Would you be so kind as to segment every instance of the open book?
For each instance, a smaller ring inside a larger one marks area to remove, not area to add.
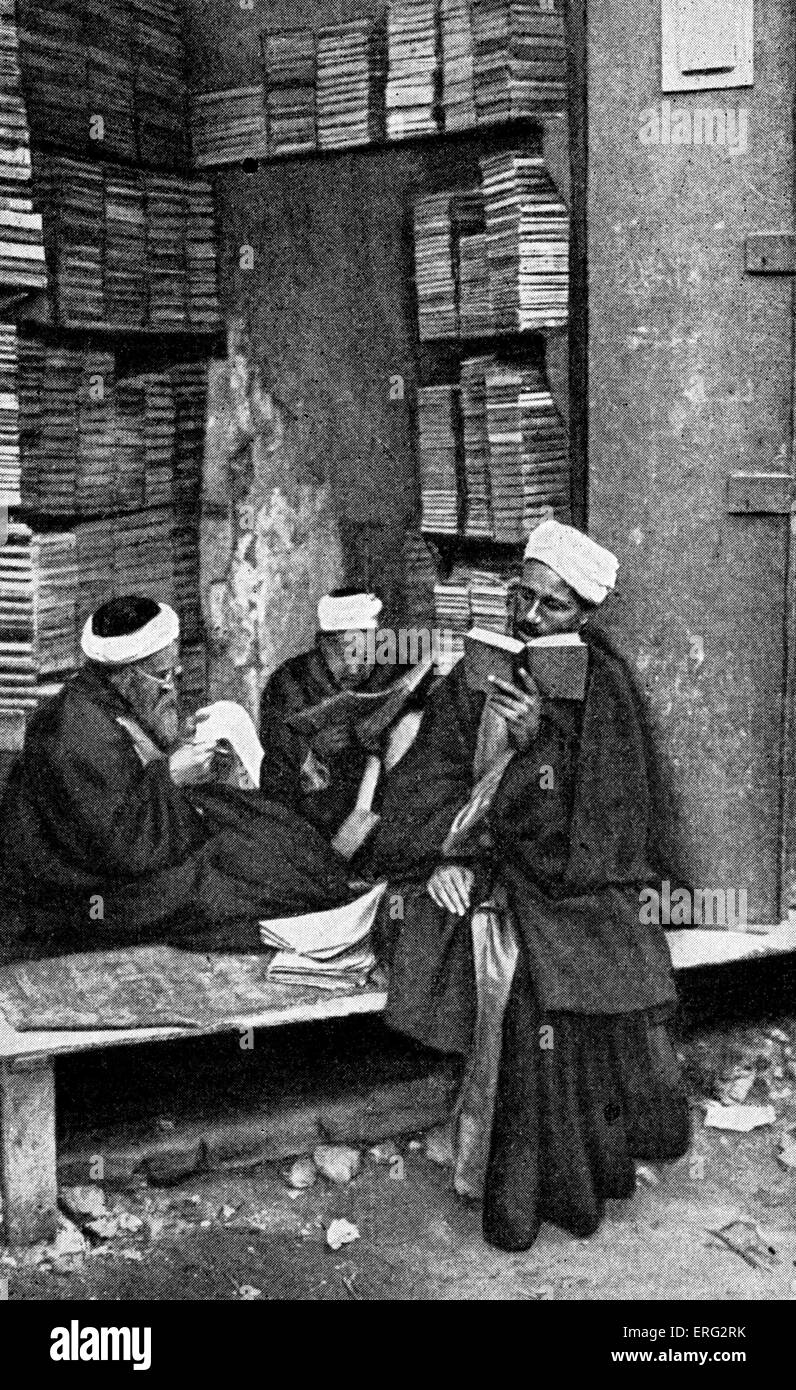
[[[433,659],[430,658],[417,664],[385,690],[374,692],[346,690],[334,695],[314,706],[287,716],[287,724],[296,731],[310,737],[325,727],[342,725],[353,728],[362,744],[369,748],[384,734],[397,719],[410,699],[433,671]]]
[[[567,633],[537,638],[527,643],[505,635],[474,627],[465,635],[465,677],[471,688],[490,694],[495,678],[520,686],[518,675],[520,668],[527,669],[536,681],[542,694],[550,699],[584,700],[588,670],[588,649],[577,633]]]

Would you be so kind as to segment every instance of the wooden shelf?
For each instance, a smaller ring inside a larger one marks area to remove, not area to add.
[[[265,168],[296,162],[338,161],[347,157],[371,153],[395,152],[402,148],[417,149],[441,142],[463,145],[467,145],[479,140],[504,144],[507,138],[519,139],[534,136],[539,139],[544,125],[564,119],[566,112],[553,111],[500,123],[477,125],[463,130],[430,132],[401,139],[384,139],[332,149],[316,149],[264,156],[250,156],[199,164],[194,161],[192,168],[195,175],[201,176],[232,169],[253,173]]]
[[[54,317],[52,301],[47,293],[39,291],[25,296],[16,318],[19,327],[30,330],[32,336],[51,338],[60,342],[69,337],[83,341],[89,336],[105,340],[172,340],[176,342],[194,341],[205,343],[223,339],[226,327],[221,319],[212,327],[205,328],[193,326],[175,328],[132,325],[120,325],[103,322],[79,323],[72,321],[64,323]]]

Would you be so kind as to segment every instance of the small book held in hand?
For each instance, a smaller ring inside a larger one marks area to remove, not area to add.
[[[494,679],[503,680],[520,687],[519,670],[524,668],[534,677],[543,696],[549,699],[584,700],[588,670],[588,649],[576,632],[538,638],[526,643],[505,635],[474,627],[465,637],[465,674],[469,687],[489,694],[494,688]]]

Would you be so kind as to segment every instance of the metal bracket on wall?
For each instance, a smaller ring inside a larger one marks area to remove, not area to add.
[[[770,274],[783,275],[796,274],[796,233],[783,232],[750,235],[746,240],[746,272],[752,274]]]
[[[739,472],[730,476],[727,481],[727,513],[732,514],[748,514],[753,515],[776,514],[790,514],[796,502],[796,478],[789,474],[779,473],[747,473]]]

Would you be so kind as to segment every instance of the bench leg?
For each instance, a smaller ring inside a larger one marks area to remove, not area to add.
[[[38,1059],[34,1062],[0,1063],[0,1190],[2,1194],[5,1241],[10,1245],[27,1245],[52,1239],[57,1225],[57,1198],[54,1063],[48,1059]]]

